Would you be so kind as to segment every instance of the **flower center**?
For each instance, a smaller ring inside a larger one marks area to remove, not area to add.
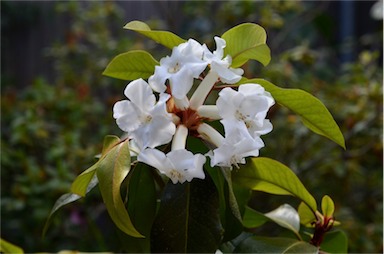
[[[183,178],[183,175],[178,171],[174,169],[173,168],[170,172],[170,178],[179,180],[180,182]]]
[[[147,124],[151,122],[152,120],[152,116],[150,115],[143,115],[141,119],[143,124]]]
[[[173,74],[178,72],[181,68],[180,64],[177,62],[175,65],[175,66],[168,68],[168,72]]]
[[[236,110],[235,115],[236,119],[240,121],[245,121],[247,117],[242,114],[239,110]]]

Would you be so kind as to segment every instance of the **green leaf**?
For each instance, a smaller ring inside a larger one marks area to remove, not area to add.
[[[253,237],[248,238],[244,240],[235,248],[234,253],[314,253],[318,254],[318,249],[314,246],[302,241],[298,241],[294,239],[289,238],[271,237]]]
[[[146,165],[139,162],[128,177],[128,202],[127,206],[128,212],[136,229],[143,234],[146,238],[135,238],[128,235],[123,236],[122,244],[123,244],[126,252],[133,253],[150,253],[150,233],[156,212],[156,192],[155,185],[152,174],[153,169]]]
[[[266,40],[267,36],[265,30],[260,26],[256,24],[250,23],[244,23],[232,28],[223,34],[221,38],[223,38],[226,42],[226,47],[224,50],[225,55],[229,54],[232,58],[232,63],[231,67],[236,68],[241,66],[246,63],[250,59],[257,60],[265,66],[269,63],[271,59],[269,47],[266,44]]]
[[[120,142],[121,142],[120,138],[114,135],[108,135],[104,137],[103,144],[102,152],[101,156],[103,157],[105,155],[115,146]]]
[[[102,75],[108,76],[114,78],[125,80],[133,80],[141,78],[144,79],[149,78],[154,72],[155,66],[159,64],[148,52],[141,50],[134,50],[124,53],[120,54],[113,58],[104,71]]]
[[[125,141],[113,147],[100,162],[96,172],[102,197],[107,208],[109,215],[118,228],[127,234],[136,237],[143,237],[134,227],[122,200],[120,191],[120,187],[123,181],[129,173],[131,161],[130,158],[129,141],[125,139]]]
[[[243,82],[246,83],[256,83],[262,85],[274,98],[277,102],[291,110],[301,117],[301,119],[304,125],[314,132],[327,138],[333,141],[345,149],[345,140],[337,124],[328,110],[321,101],[312,95],[302,90],[296,89],[286,89],[278,87],[263,79],[252,79]]]
[[[301,202],[298,208],[298,211],[300,219],[300,223],[305,226],[308,227],[315,227],[313,226],[315,225],[311,224],[317,220],[315,215],[311,209],[303,202]]]
[[[221,223],[222,223],[224,229],[223,242],[231,240],[237,236],[241,233],[243,229],[240,209],[234,192],[229,168],[225,168],[221,167],[221,171],[216,167],[213,168],[206,164],[205,168],[209,173],[216,186],[219,195]]]
[[[296,175],[286,166],[279,162],[269,158],[258,157],[252,159],[244,166],[237,170],[233,170],[233,182],[242,185],[251,189],[279,195],[292,195],[298,197],[308,205],[313,211],[317,211],[317,205],[315,200],[311,194],[307,190]]]
[[[298,214],[296,210],[288,204],[285,204],[272,211],[267,213],[263,214],[252,209],[247,206],[246,212],[244,215],[243,224],[245,227],[252,228],[257,227],[262,225],[269,220],[270,220],[283,227],[292,231],[300,240],[301,238],[299,233],[300,227],[300,219]]]
[[[64,194],[57,199],[52,209],[51,210],[43,229],[42,236],[43,237],[44,237],[47,231],[50,224],[51,219],[53,215],[57,210],[63,206],[80,199],[82,196],[76,194],[68,193],[66,194]],[[97,179],[96,179],[93,184],[90,185],[91,188],[90,189],[94,187],[97,183]]]
[[[185,42],[185,40],[174,34],[168,31],[164,31],[152,30],[150,28],[146,23],[139,21],[135,20],[128,23],[124,26],[124,29],[135,31],[167,47],[171,49],[176,46],[184,42]]]
[[[348,251],[348,239],[345,233],[342,231],[336,230],[338,231],[333,231],[325,234],[325,236],[320,248],[322,250],[329,253],[347,253]]]
[[[260,226],[270,220],[269,218],[264,215],[264,214],[253,209],[247,206],[246,206],[244,215],[243,220],[243,225],[248,228],[255,228]]]
[[[0,239],[0,252],[5,254],[12,253],[24,253],[24,251],[19,247],[13,244],[8,242],[1,238]]]
[[[98,162],[80,174],[71,185],[71,192],[80,196],[80,197],[84,197],[88,191],[87,190],[90,183],[94,177],[99,163]]]
[[[300,224],[300,220],[299,216],[297,212],[293,207],[288,204],[284,204],[272,211],[264,214],[267,217],[282,227],[286,228],[290,230],[299,236]]]
[[[325,195],[322,199],[321,208],[322,206],[322,212],[325,217],[331,218],[333,217],[334,209],[334,203],[332,199],[327,195]]]
[[[99,162],[104,159],[105,156],[109,151],[111,149],[120,142],[120,139],[116,136],[111,135],[107,135],[104,139],[102,152],[101,157],[98,162],[80,174],[71,185],[71,192],[80,196],[84,197],[90,190],[88,186],[92,180],[97,182],[97,178],[95,179],[94,180],[96,171],[99,165]],[[94,186],[98,183],[96,182],[97,183],[92,186]]]
[[[169,253],[173,252],[184,253],[188,252],[201,253],[214,253],[218,248],[222,238],[223,230],[220,222],[219,207],[219,200],[216,188],[208,173],[204,180],[196,179],[189,183],[179,184],[173,184],[170,180],[165,188],[162,196],[159,210],[152,228],[151,239],[151,251],[156,253],[163,252]]]

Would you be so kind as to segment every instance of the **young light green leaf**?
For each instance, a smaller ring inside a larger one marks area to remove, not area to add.
[[[243,83],[256,83],[262,85],[273,97],[277,102],[291,110],[301,117],[302,122],[312,131],[333,141],[345,149],[345,140],[337,124],[328,110],[321,101],[312,95],[300,89],[286,89],[278,87],[263,79],[250,79],[252,80],[243,81]]]
[[[121,141],[120,138],[114,135],[108,135],[104,137],[103,144],[102,152],[101,156],[103,156],[110,150],[115,146]]]
[[[154,72],[155,66],[159,64],[158,61],[153,58],[152,55],[145,51],[141,50],[135,50],[117,55],[108,65],[104,71],[102,75],[108,76],[114,78],[125,80],[134,80],[140,78],[146,79],[150,77]]]
[[[322,212],[324,216],[329,218],[333,217],[334,209],[334,203],[332,199],[327,195],[325,195],[322,199],[321,208],[322,206]]]
[[[9,242],[4,240],[5,239],[0,238],[0,252],[6,254],[11,253],[16,254],[20,254],[24,253],[23,249]]]
[[[292,195],[297,197],[307,204],[313,211],[317,211],[317,205],[315,200],[311,194],[307,190],[296,175],[286,166],[275,160],[268,158],[259,157],[251,159],[245,166],[243,166],[238,170],[233,170],[233,182],[247,187],[251,189],[279,195]]]
[[[316,217],[312,210],[303,202],[301,202],[298,208],[298,212],[300,219],[300,223],[305,226],[308,227],[314,227],[314,225],[312,223],[316,221]]]
[[[336,230],[338,231],[333,231],[325,234],[324,240],[323,241],[320,247],[321,250],[330,253],[347,253],[348,251],[348,239],[345,233],[342,231]]]
[[[100,162],[96,172],[102,197],[107,208],[108,212],[116,226],[125,233],[134,237],[143,237],[134,227],[123,202],[120,192],[120,187],[123,181],[129,173],[131,161],[130,158],[129,141],[125,139],[125,141],[113,147]]]
[[[79,195],[80,197],[84,197],[88,191],[87,190],[90,183],[95,176],[96,170],[98,166],[99,162],[98,162],[83,172],[78,176],[76,178],[72,184],[71,187],[71,193]]]
[[[184,42],[185,42],[185,40],[174,34],[168,31],[151,30],[151,29],[146,23],[139,21],[135,20],[128,23],[124,26],[124,29],[135,31],[167,47],[171,49],[176,46]]]
[[[265,66],[269,63],[271,58],[270,53],[270,49],[266,44],[266,40],[267,36],[265,30],[260,26],[256,24],[250,23],[244,23],[232,28],[224,33],[222,37],[226,42],[226,47],[224,50],[225,55],[229,54],[232,58],[232,63],[231,67],[236,68],[241,66],[246,63],[250,59],[257,60]]]
[[[271,237],[257,237],[254,236],[247,238],[240,243],[235,249],[232,253],[309,253],[318,253],[318,249],[314,246],[305,242],[296,240],[291,238]]]

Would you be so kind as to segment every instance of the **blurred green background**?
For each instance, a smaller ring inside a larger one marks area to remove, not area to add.
[[[382,10],[376,1],[334,1],[330,2],[302,1],[201,1],[53,2],[21,2],[1,1],[1,237],[21,247],[27,252],[58,251],[66,249],[88,251],[119,251],[119,233],[109,220],[96,187],[87,198],[65,207],[55,216],[45,238],[41,237],[43,226],[57,197],[67,192],[75,176],[90,166],[100,151],[103,137],[108,134],[122,135],[112,117],[112,105],[122,97],[126,82],[104,77],[100,74],[114,55],[133,49],[146,49],[158,59],[169,51],[144,38],[121,28],[130,20],[139,19],[149,23],[152,28],[170,30],[185,38],[192,37],[212,47],[213,37],[242,22],[256,22],[266,29],[273,60],[266,68],[253,61],[244,67],[246,77],[263,77],[279,86],[304,89],[322,100],[330,110],[345,135],[347,150],[341,149],[328,140],[309,132],[291,112],[277,105],[272,109],[269,116],[274,126],[273,132],[263,137],[266,145],[260,154],[278,160],[291,167],[318,201],[327,193],[336,202],[336,219],[342,222],[341,228],[349,237],[349,252],[383,252],[383,132],[382,128],[383,42]],[[274,209],[283,202],[298,205],[296,200],[285,197],[277,197],[255,192],[249,205],[264,212]],[[261,235],[276,234],[275,229],[260,228]]]

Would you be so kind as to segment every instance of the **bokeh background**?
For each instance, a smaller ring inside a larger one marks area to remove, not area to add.
[[[347,147],[345,151],[328,140],[309,132],[291,112],[276,105],[269,115],[275,130],[263,138],[266,144],[260,155],[277,159],[292,168],[317,200],[327,193],[336,202],[336,218],[343,223],[340,227],[348,235],[350,252],[383,252],[383,104],[383,20],[382,1],[159,1],[70,1],[66,2],[46,1],[1,1],[1,237],[21,247],[27,252],[58,251],[66,249],[88,251],[120,251],[119,234],[109,220],[96,187],[86,198],[65,207],[56,214],[45,238],[41,237],[44,224],[56,199],[67,192],[74,178],[93,163],[95,155],[100,152],[103,137],[108,134],[122,134],[113,121],[111,109],[114,103],[122,98],[126,82],[102,76],[102,71],[115,55],[133,49],[146,49],[158,59],[169,51],[145,38],[122,28],[129,21],[137,19],[147,22],[154,29],[170,30],[184,38],[192,37],[212,47],[213,37],[242,22],[256,22],[266,29],[273,59],[266,68],[253,61],[244,67],[247,76],[264,78],[279,86],[304,89],[322,100],[329,109],[344,133]],[[298,205],[297,200],[255,192],[249,205],[264,212],[274,209],[284,201]],[[274,234],[274,230],[266,230],[261,228],[259,234]]]

